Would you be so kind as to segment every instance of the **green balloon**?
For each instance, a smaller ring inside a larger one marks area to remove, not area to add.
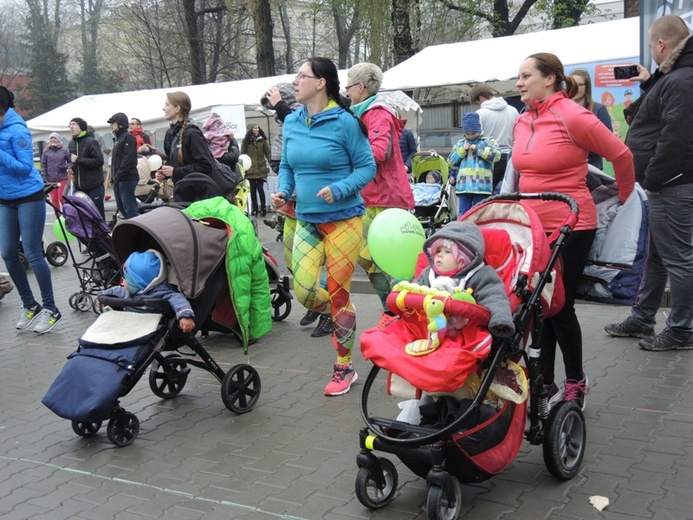
[[[403,209],[395,208],[390,208],[378,214],[369,227],[368,236],[368,244],[373,261],[387,274],[398,280],[408,280],[412,278],[415,272],[418,256],[422,251],[424,242],[426,238],[424,230],[421,224],[413,214]]]
[[[53,223],[53,231],[56,238],[61,241],[66,242],[70,241],[75,240],[76,237],[69,232],[66,227],[65,219],[62,215]],[[61,224],[62,222],[62,228]]]

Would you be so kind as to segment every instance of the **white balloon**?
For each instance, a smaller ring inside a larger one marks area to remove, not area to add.
[[[162,160],[160,156],[158,155],[154,154],[148,157],[148,158],[150,169],[150,171],[156,171],[160,169],[162,165]]]
[[[251,166],[252,164],[252,161],[250,157],[246,154],[241,154],[239,157],[238,161],[240,162],[246,172]]]

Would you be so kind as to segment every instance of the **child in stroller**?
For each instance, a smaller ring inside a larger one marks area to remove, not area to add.
[[[457,201],[454,195],[454,184],[450,184],[449,177],[449,168],[445,159],[433,151],[415,153],[411,160],[412,168],[411,178],[412,182],[412,189],[415,201],[414,214],[424,227],[428,237],[437,229],[449,222],[456,220],[457,216]]]
[[[136,251],[131,254],[123,265],[123,280],[122,285],[98,292],[100,296],[111,296],[121,299],[131,298],[137,295],[158,299],[165,299],[171,307],[179,324],[179,328],[185,333],[192,331],[195,327],[195,316],[191,306],[187,299],[171,285],[165,282],[166,278],[165,260],[158,251],[151,249],[142,253]],[[101,307],[98,297],[96,302],[97,308]]]

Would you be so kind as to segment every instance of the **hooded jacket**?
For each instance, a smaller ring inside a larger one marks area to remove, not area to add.
[[[481,122],[482,132],[496,141],[502,154],[506,155],[510,153],[513,143],[513,130],[514,124],[519,115],[517,109],[507,103],[505,99],[501,97],[495,97],[482,103],[477,111]]]
[[[658,192],[665,186],[693,183],[693,143],[690,138],[693,124],[693,36],[689,36],[676,47],[673,52],[659,67],[653,76],[652,84],[646,83],[647,91],[638,101],[637,111],[627,134],[626,143],[633,153],[636,179],[646,190]]]
[[[74,174],[74,186],[77,190],[88,191],[104,183],[103,166],[104,162],[102,150],[95,138],[93,133],[89,131],[83,131],[72,139],[68,145],[70,153],[77,155],[77,159],[73,163],[72,167]]]
[[[211,175],[214,164],[214,159],[201,129],[188,120],[183,130],[183,121],[174,122],[167,131],[164,140],[164,148],[169,166],[173,166],[173,182],[176,183],[190,173],[196,172]],[[178,148],[182,149],[182,161],[179,161]]]
[[[246,173],[246,178],[251,179],[266,179],[268,175],[268,170],[267,163],[270,159],[270,149],[268,141],[261,135],[253,136],[252,131],[244,137],[241,146],[241,153],[246,154],[250,157],[252,162],[251,166]]]
[[[12,108],[8,108],[0,126],[0,201],[12,201],[36,194],[43,191],[43,181],[33,162],[33,155],[31,135],[24,121]]]
[[[368,137],[376,164],[376,177],[360,191],[366,207],[400,208],[410,210],[414,208],[414,198],[409,183],[400,148],[400,138],[406,122],[398,117],[396,111],[377,95],[360,117],[368,130]]]
[[[45,148],[41,157],[41,173],[47,182],[55,183],[68,179],[67,170],[71,165],[69,150],[61,145],[57,146],[50,145]]]
[[[476,225],[468,222],[453,221],[435,233],[424,242],[424,251],[429,264],[421,273],[415,282],[421,285],[432,286],[432,282],[438,277],[432,267],[434,261],[427,250],[438,239],[448,239],[463,245],[466,249],[474,254],[474,260],[461,269],[451,277],[460,289],[464,290],[469,288],[473,289],[473,296],[478,304],[487,308],[490,312],[489,330],[496,337],[509,337],[514,330],[514,324],[509,299],[506,293],[505,286],[495,270],[484,262],[485,245],[482,233]]]
[[[118,128],[114,133],[114,142],[112,154],[111,169],[112,180],[116,183],[131,181],[139,181],[139,175],[137,169],[137,141],[135,136],[128,131],[128,118],[123,113],[118,113],[112,119],[118,124]]]

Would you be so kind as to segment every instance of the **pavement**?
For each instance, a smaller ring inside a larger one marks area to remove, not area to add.
[[[383,509],[372,511],[361,505],[354,493],[358,432],[363,425],[359,410],[359,396],[369,365],[357,351],[354,364],[361,378],[345,396],[327,398],[323,394],[335,357],[329,338],[310,338],[311,327],[298,326],[304,312],[296,302],[289,317],[249,349],[248,356],[230,337],[213,333],[203,343],[225,371],[237,363],[250,363],[259,371],[263,390],[255,410],[238,416],[223,407],[218,381],[205,371],[193,368],[182,394],[171,400],[161,400],[150,391],[146,375],[120,403],[141,420],[139,436],[131,446],[116,448],[105,437],[106,424],[95,437],[86,439],[73,434],[70,422],[55,416],[40,401],[95,314],[70,310],[67,300],[79,285],[72,264],[52,269],[56,298],[65,317],[54,332],[41,336],[15,329],[20,302],[15,290],[0,303],[0,353],[3,369],[0,378],[0,517],[4,520],[229,519],[426,520],[426,483],[389,455],[400,473],[396,499]],[[693,483],[693,352],[649,353],[638,348],[636,340],[607,337],[602,326],[626,317],[628,308],[581,303],[576,306],[583,329],[585,368],[591,387],[586,409],[587,447],[580,473],[566,483],[554,479],[544,466],[541,447],[524,442],[516,459],[503,473],[486,482],[463,486],[463,517],[469,519],[692,519],[690,493]],[[359,272],[353,296],[358,318],[358,333],[377,323],[380,306]],[[372,410],[396,416],[398,402],[375,388],[369,401]],[[272,231],[259,222],[260,238],[282,259]],[[590,504],[590,496],[605,496],[610,504],[601,512]],[[46,225],[46,243],[53,240],[51,219]]]

